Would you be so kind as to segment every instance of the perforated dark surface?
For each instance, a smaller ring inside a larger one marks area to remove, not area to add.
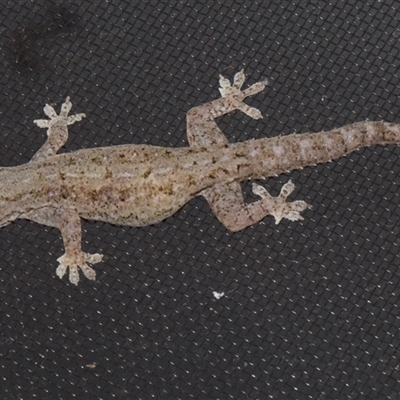
[[[275,196],[290,177],[297,185],[293,198],[302,199],[313,205],[301,222],[284,221],[276,227],[271,217],[239,233],[230,233],[215,219],[204,199],[198,197],[162,224],[138,229],[84,221],[84,250],[103,253],[106,261],[96,265],[97,281],[84,280],[76,287],[55,275],[56,259],[63,253],[59,231],[22,220],[0,229],[0,398],[5,399],[151,399],[400,399],[400,273],[399,148],[375,146],[326,165],[312,167],[263,182]],[[231,141],[293,133],[325,130],[366,119],[399,122],[400,2],[383,1],[271,1],[133,1],[12,1],[4,1],[0,10],[1,45],[0,82],[1,165],[12,166],[27,162],[45,140],[45,131],[34,126],[33,119],[43,118],[42,107],[47,102],[59,105],[67,95],[71,96],[75,112],[85,112],[88,118],[70,128],[70,139],[63,151],[127,143],[144,143],[166,146],[186,146],[185,115],[190,108],[218,97],[218,73],[230,77],[244,67],[250,84],[268,77],[271,86],[247,102],[263,111],[264,119],[256,122],[238,112],[220,119],[220,126]],[[226,294],[216,300],[213,291]]]

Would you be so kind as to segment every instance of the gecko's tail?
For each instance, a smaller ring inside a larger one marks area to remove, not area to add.
[[[339,129],[338,130],[343,138],[345,146],[346,146],[349,152],[356,150],[361,147],[367,147],[376,144],[382,145],[393,144],[400,144],[400,124],[390,123],[382,121],[365,121],[345,126]]]
[[[382,121],[375,122],[371,121],[365,121],[348,125],[326,132],[295,134],[284,136],[279,136],[272,139],[262,139],[254,141],[243,142],[242,146],[246,146],[247,154],[253,154],[252,177],[272,176],[313,165],[328,162],[346,155],[363,147],[367,147],[376,144],[381,145],[396,144],[400,145],[400,124],[389,123]]]
[[[372,145],[377,145],[400,144],[400,124],[389,123],[382,121],[364,121],[345,126],[325,132],[306,134],[299,134],[296,141],[298,160],[301,167],[313,164],[324,163],[342,157],[363,147],[368,147]]]

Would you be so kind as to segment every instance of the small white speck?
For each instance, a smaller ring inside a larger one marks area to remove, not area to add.
[[[222,298],[225,294],[225,292],[218,292],[214,291],[213,294],[214,297],[218,300]]]

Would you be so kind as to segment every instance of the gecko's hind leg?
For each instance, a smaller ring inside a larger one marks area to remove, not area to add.
[[[268,215],[274,216],[277,225],[284,217],[293,221],[303,219],[300,213],[311,206],[303,201],[286,202],[287,197],[294,189],[294,184],[290,181],[282,187],[279,196],[275,197],[271,196],[266,189],[259,185],[253,183],[253,192],[262,198],[262,199],[245,205],[241,191],[239,192],[240,187],[237,183],[225,184],[218,184],[205,190],[201,193],[208,201],[215,215],[226,228],[232,231],[238,231],[247,227],[261,220]]]
[[[208,202],[217,218],[231,231],[239,231],[261,220],[268,215],[273,215],[277,224],[284,218],[295,220],[302,219],[300,212],[309,207],[304,201],[286,202],[286,198],[294,190],[294,185],[290,182],[284,185],[278,197],[273,197],[261,186],[253,184],[253,192],[261,197],[261,200],[248,204],[244,200],[240,184],[236,182],[217,184],[201,192]],[[191,109],[187,116],[187,133],[190,146],[195,147],[208,147],[214,145],[224,145],[229,142],[216,123],[214,119],[237,109],[256,119],[262,118],[259,110],[249,106],[243,102],[244,98],[256,94],[265,88],[267,81],[258,82],[242,92],[241,88],[245,79],[243,70],[236,74],[232,85],[225,77],[220,76],[220,91],[222,98],[213,101]]]
[[[242,70],[235,75],[233,85],[227,79],[220,75],[220,92],[222,97],[208,103],[190,109],[187,114],[187,135],[190,146],[197,147],[205,147],[216,144],[225,144],[227,141],[224,135],[218,127],[215,120],[218,117],[236,110],[240,110],[252,118],[257,119],[262,118],[261,112],[257,109],[249,106],[243,102],[245,98],[260,92],[265,88],[267,81],[262,81],[255,84],[243,91],[241,89],[245,79],[244,71]]]
[[[287,204],[286,199],[294,187],[291,183],[285,185],[278,197],[273,197],[263,188],[258,185],[253,185],[253,191],[260,196],[261,200],[248,204],[244,202],[241,186],[239,182],[217,184],[200,192],[205,197],[217,218],[231,231],[239,231],[261,220],[266,216],[270,214],[274,216],[277,223],[283,218],[294,220],[302,218],[300,212],[308,207],[307,203],[300,201]],[[267,81],[258,82],[242,92],[241,88],[245,79],[243,70],[236,74],[232,85],[225,77],[220,76],[220,91],[222,98],[213,101],[194,108],[189,111],[187,117],[187,133],[190,146],[195,147],[209,147],[213,145],[223,145],[228,144],[228,140],[215,122],[216,118],[232,111],[238,109],[255,119],[262,118],[259,110],[249,106],[243,102],[244,98],[256,94],[265,88]]]
[[[64,145],[68,138],[68,130],[67,126],[79,121],[86,116],[83,114],[77,114],[68,116],[69,111],[71,110],[72,104],[70,100],[68,96],[62,105],[60,114],[58,116],[53,107],[47,104],[44,108],[44,112],[49,118],[49,120],[34,120],[35,124],[42,128],[48,128],[47,133],[48,138],[44,144],[35,154],[30,161],[36,161],[56,154],[59,149]]]
[[[95,280],[96,273],[88,264],[94,264],[100,262],[103,256],[100,254],[91,254],[83,252],[81,248],[81,223],[80,218],[76,211],[72,210],[67,210],[50,207],[44,207],[37,210],[33,210],[25,214],[20,216],[20,218],[28,219],[44,225],[55,227],[60,230],[64,244],[65,250],[65,254],[58,258],[59,265],[55,273],[62,279],[69,267],[69,279],[73,284],[77,285],[79,281],[79,268],[88,279]]]

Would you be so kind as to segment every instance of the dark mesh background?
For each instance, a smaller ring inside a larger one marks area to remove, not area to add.
[[[302,199],[314,205],[301,222],[284,221],[276,227],[271,217],[243,231],[231,234],[216,220],[204,198],[196,198],[175,215],[158,225],[141,228],[121,227],[93,221],[83,222],[84,250],[105,253],[105,262],[96,265],[97,281],[84,280],[76,287],[56,276],[57,259],[63,252],[59,231],[27,221],[18,221],[0,230],[0,398],[5,399],[268,399],[400,399],[400,273],[399,148],[374,146],[331,163],[293,172],[264,182],[275,196],[290,177],[297,186],[292,198]],[[220,126],[231,141],[302,132],[326,130],[365,119],[399,122],[400,2],[385,1],[96,1],[12,1],[2,1],[0,10],[1,44],[0,82],[1,166],[25,164],[45,141],[45,130],[37,128],[32,121],[44,117],[42,110],[46,101],[59,106],[68,94],[72,98],[75,112],[85,112],[88,118],[70,127],[70,139],[62,151],[129,143],[144,143],[173,147],[186,145],[185,116],[190,108],[218,97],[218,73],[231,77],[243,67],[248,75],[247,85],[268,77],[271,86],[246,102],[261,109],[265,118],[257,122],[238,112],[220,119]],[[242,187],[252,201],[249,184]],[[213,291],[226,293],[217,301]]]

